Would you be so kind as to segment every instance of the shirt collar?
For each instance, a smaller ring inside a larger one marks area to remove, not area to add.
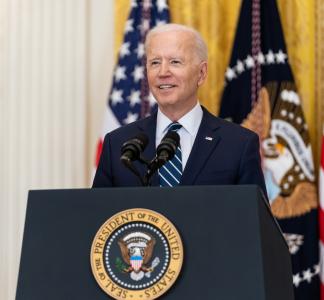
[[[197,103],[193,109],[186,114],[181,118],[178,121],[183,127],[190,135],[195,136],[197,132],[201,122],[203,114],[203,112],[200,104],[197,101]]]
[[[201,106],[198,101],[197,103],[193,109],[186,114],[178,120],[178,124],[179,122],[187,132],[193,136],[197,133],[199,127],[202,119],[203,113]],[[168,125],[173,122],[172,121],[158,109],[157,118],[156,137],[159,138],[163,136],[166,132]]]

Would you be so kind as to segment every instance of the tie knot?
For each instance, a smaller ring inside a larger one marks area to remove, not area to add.
[[[177,122],[175,122],[171,123],[167,128],[167,131],[177,131],[183,126]]]

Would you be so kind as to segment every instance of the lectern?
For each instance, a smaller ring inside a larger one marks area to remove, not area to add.
[[[31,191],[29,194],[17,290],[16,300],[87,300],[91,299],[102,300],[111,299],[98,285],[91,271],[90,260],[91,245],[98,230],[107,219],[121,211],[133,208],[143,208],[155,211],[169,219],[177,229],[182,239],[184,254],[182,270],[175,284],[159,299],[182,300],[266,300],[286,300],[293,299],[293,289],[290,257],[288,248],[277,224],[271,213],[268,205],[257,186],[192,186],[190,187],[164,188],[155,187],[145,188],[122,188]]]

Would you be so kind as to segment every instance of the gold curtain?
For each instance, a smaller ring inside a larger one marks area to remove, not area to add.
[[[316,166],[318,167],[323,118],[323,104],[321,100],[324,96],[324,5],[321,0],[298,1],[294,0],[277,0],[285,37],[290,62],[301,98],[306,119],[308,124],[315,157]],[[224,80],[225,71],[230,58],[232,45],[241,3],[241,0],[233,0],[229,1],[223,0],[169,0],[171,22],[189,25],[199,30],[207,43],[209,52],[209,68],[207,81],[199,92],[199,98],[202,104],[215,114],[218,112]],[[115,1],[116,33],[115,37],[116,53],[121,43],[124,24],[129,12],[129,0],[120,0]]]
[[[315,50],[316,54],[315,65],[315,101],[314,110],[315,108],[314,119],[315,133],[317,144],[317,167],[320,162],[320,155],[321,139],[323,131],[324,119],[324,2],[321,0],[316,0],[315,13],[315,37],[316,35],[315,44]]]

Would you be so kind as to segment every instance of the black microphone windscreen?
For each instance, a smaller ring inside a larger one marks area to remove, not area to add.
[[[124,160],[135,160],[139,158],[140,157],[140,153],[143,152],[147,145],[149,140],[146,134],[142,133],[138,133],[138,134],[129,140],[124,143],[121,148],[121,155],[122,153],[121,159]]]
[[[138,142],[139,140],[141,145],[142,151],[146,148],[146,147],[148,143],[149,140],[147,135],[143,133],[139,133],[134,137],[135,141],[137,138]]]
[[[180,137],[178,133],[174,131],[168,131],[161,141],[160,145],[157,148],[157,156],[160,156],[161,153],[166,151],[170,157],[169,159],[173,156],[176,151],[176,150],[179,145],[180,141]]]
[[[180,141],[180,137],[178,133],[175,131],[168,131],[162,140],[166,139],[170,139],[174,141],[178,147]]]

